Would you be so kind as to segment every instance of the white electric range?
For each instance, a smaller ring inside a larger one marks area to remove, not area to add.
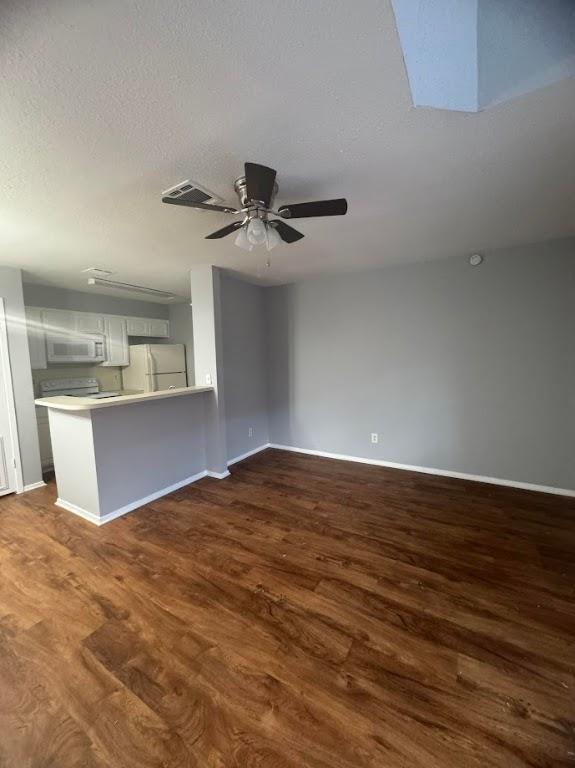
[[[97,379],[93,378],[76,378],[74,379],[63,379],[45,380],[40,383],[40,391],[41,397],[49,397],[65,395],[76,397],[88,397],[98,399],[113,397],[117,396],[121,393],[117,391],[99,391],[99,384]]]

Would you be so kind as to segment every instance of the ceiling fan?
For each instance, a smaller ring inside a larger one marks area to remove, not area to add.
[[[281,206],[276,211],[272,206],[278,190],[275,170],[255,163],[244,163],[244,175],[235,181],[234,187],[240,202],[240,208],[206,202],[214,199],[210,194],[190,182],[185,182],[165,192],[161,202],[234,215],[242,215],[242,219],[234,222],[208,235],[205,239],[219,239],[236,232],[235,244],[243,249],[251,251],[255,246],[264,245],[270,250],[281,242],[292,243],[304,237],[302,233],[285,223],[284,219],[344,215],[347,211],[347,200],[342,198],[301,203]],[[269,219],[269,215],[281,217],[278,219]]]

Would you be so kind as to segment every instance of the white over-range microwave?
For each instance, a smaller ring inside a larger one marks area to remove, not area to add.
[[[46,341],[47,349],[47,361],[51,363],[92,363],[103,362],[105,359],[105,349],[104,338],[101,336],[88,334],[81,334],[70,338],[54,336],[49,336]]]

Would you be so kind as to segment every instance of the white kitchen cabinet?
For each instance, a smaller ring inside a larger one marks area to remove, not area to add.
[[[125,366],[129,365],[129,352],[127,328],[127,320],[119,316],[106,316],[104,319],[104,332],[105,338],[106,360],[100,365],[105,366]]]
[[[102,336],[106,342],[107,360],[100,365],[109,366],[129,366],[129,355],[128,336],[134,336],[146,338],[169,339],[170,325],[167,319],[131,317],[116,315],[103,315],[92,313],[67,310],[33,308],[26,308],[30,351],[32,369],[47,368],[46,341],[49,336],[70,339],[76,335],[93,334]]]
[[[100,334],[104,332],[104,316],[98,314],[83,312],[62,310],[44,309],[42,312],[43,323],[47,334],[57,334],[64,333],[68,335],[76,333],[89,333]]]
[[[48,309],[42,310],[42,319],[45,333],[48,335],[72,335],[76,330],[76,313],[71,311]]]
[[[76,312],[76,330],[81,333],[104,333],[105,327],[105,323],[104,316],[90,313],[80,312]]]
[[[169,321],[162,319],[150,319],[150,336],[157,338],[169,338]]]
[[[163,319],[143,318],[129,317],[127,320],[127,331],[129,336],[160,338],[169,338],[169,321]]]
[[[151,320],[144,318],[139,318],[129,317],[127,320],[127,332],[129,336],[141,336],[143,337],[150,336],[151,324]]]
[[[26,319],[28,340],[31,366],[32,370],[47,369],[47,360],[45,336],[42,321],[42,312],[38,309],[26,308]]]

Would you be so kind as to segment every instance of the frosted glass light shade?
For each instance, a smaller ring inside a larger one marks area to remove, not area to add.
[[[259,245],[266,242],[266,227],[264,223],[261,219],[256,217],[250,220],[247,226],[247,237],[249,242],[253,245]]]
[[[246,230],[246,226],[242,226],[239,230],[237,235],[235,239],[235,245],[247,251],[252,251],[254,246],[248,239]]]
[[[276,228],[271,226],[268,223],[267,228],[267,235],[266,246],[268,251],[270,251],[282,242],[281,238],[277,232]]]

